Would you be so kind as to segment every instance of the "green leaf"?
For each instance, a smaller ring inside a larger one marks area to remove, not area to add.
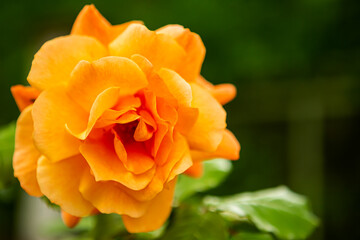
[[[49,207],[57,211],[60,211],[60,208],[57,204],[53,203],[44,195],[45,196],[41,196],[40,199]]]
[[[95,220],[93,216],[87,217],[83,217],[77,225],[73,228],[68,228],[63,222],[59,214],[59,217],[43,223],[40,233],[40,235],[46,238],[47,239],[59,239],[63,240],[68,239],[68,240],[73,239],[82,240],[89,239],[93,239],[89,234],[94,225]]]
[[[228,233],[226,224],[222,217],[219,214],[207,211],[204,209],[199,208],[192,205],[190,206],[182,206],[176,209],[174,220],[173,218],[171,222],[170,226],[161,239],[162,240],[205,240],[228,240]]]
[[[250,193],[245,193],[227,197],[215,197],[209,196],[204,199],[204,203],[214,211],[218,211],[227,216],[232,216],[233,220],[247,218],[255,224],[258,229],[275,234],[277,237],[285,239],[304,239],[311,234],[311,233],[318,224],[318,220],[308,209],[307,201],[305,197],[294,193],[284,186],[281,186],[276,188]]]
[[[176,186],[175,197],[176,201],[181,201],[185,199],[198,192],[203,192],[212,188],[214,188],[220,184],[227,176],[230,172],[232,168],[232,164],[229,160],[221,159],[215,159],[203,162],[204,166],[204,175],[200,178],[192,178],[185,175],[180,175]]]
[[[95,225],[93,229],[92,235],[95,240],[102,240],[115,239],[115,237],[121,237],[121,239],[125,239],[129,235],[125,229],[121,216],[117,214],[99,214],[95,216],[94,215],[95,221]]]
[[[232,237],[231,236],[231,240],[274,240],[274,238],[269,234],[265,233],[261,233],[255,232],[257,233],[249,232],[242,232],[237,234]]]
[[[14,122],[0,128],[0,189],[7,187],[13,180],[14,179],[13,175],[12,164],[12,158],[14,150],[15,134],[15,126],[16,126],[15,122]]]
[[[133,234],[134,239],[138,240],[142,240],[157,239],[161,236],[162,236],[166,228],[167,223],[166,225],[166,223],[158,229],[153,231],[148,232],[140,233]]]

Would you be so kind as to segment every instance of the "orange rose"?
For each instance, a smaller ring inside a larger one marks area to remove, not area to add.
[[[68,226],[76,225],[78,218],[96,213],[116,213],[121,215],[128,232],[144,232],[159,228],[166,220],[170,212],[177,175],[186,172],[197,177],[201,172],[201,161],[217,157],[222,157],[235,160],[239,158],[240,145],[232,133],[226,129],[226,113],[221,105],[231,100],[236,94],[235,88],[229,84],[213,86],[199,75],[206,50],[199,36],[178,25],[169,25],[152,32],[139,22],[132,22],[113,26],[90,4],[84,7],[77,18],[70,35],[56,38],[45,43],[35,55],[28,78],[31,87],[15,86],[11,90],[22,113],[17,122],[15,150],[13,163],[15,175],[27,193],[34,196],[45,196],[61,207],[63,219]]]

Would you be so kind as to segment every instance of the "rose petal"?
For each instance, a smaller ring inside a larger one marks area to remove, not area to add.
[[[127,153],[125,147],[120,138],[116,132],[116,131],[112,129],[112,131],[114,135],[114,146],[115,152],[120,160],[125,164],[126,162],[127,164]]]
[[[79,154],[80,141],[68,133],[65,126],[67,124],[71,127],[76,129],[87,124],[88,114],[65,93],[65,86],[58,86],[58,87],[43,91],[34,104],[32,115],[34,119],[34,142],[39,151],[52,161],[57,161]]]
[[[192,177],[196,178],[200,178],[203,174],[203,163],[199,162],[195,162],[191,167],[184,172],[184,174],[185,174]]]
[[[100,42],[93,38],[85,36],[67,36],[56,38],[45,43],[35,55],[30,72],[28,76],[28,82],[33,86],[41,90],[47,89],[61,83],[67,83],[70,78],[70,74],[79,61],[83,60],[92,61],[104,57],[107,53],[107,51]]]
[[[108,44],[116,38],[126,30],[130,25],[135,24],[145,24],[141,21],[137,20],[133,20],[122,24],[114,25],[111,27],[110,32],[110,37],[107,43]]]
[[[173,106],[167,102],[167,99],[161,98],[157,98],[157,111],[160,118],[163,121],[170,124],[172,126],[174,126],[176,124],[178,117],[177,110],[176,112],[176,107]]]
[[[166,162],[159,170],[160,175],[162,180],[164,181],[168,181],[173,179],[176,175],[180,174],[183,172],[192,165],[191,157],[190,156],[189,147],[187,143],[186,138],[177,132],[174,132],[174,143],[170,152],[168,158]]]
[[[150,202],[146,212],[140,217],[136,218],[130,216],[124,215],[122,217],[125,226],[127,230],[131,233],[143,232],[147,232],[155,230],[159,228],[164,224],[168,217],[171,211],[172,205],[172,201],[174,193],[176,182],[176,178],[166,185],[164,189],[152,200]]]
[[[124,166],[122,162],[116,154],[114,147],[112,134],[103,135],[101,138],[94,139],[88,138],[84,142],[80,147],[80,151],[89,164],[92,171],[97,182],[98,181],[106,181],[110,180],[118,182],[131,189],[136,190],[140,190],[145,188],[149,184],[155,173],[155,168],[152,168],[144,173],[138,175],[128,171]],[[128,161],[132,155],[128,153]],[[142,161],[139,158],[138,161]]]
[[[99,94],[96,98],[91,108],[87,123],[83,122],[83,124],[71,125],[67,124],[66,126],[69,132],[75,137],[81,140],[86,139],[95,125],[97,121],[105,112],[109,113],[109,109],[115,107],[122,93],[122,89],[118,87],[110,87]],[[129,111],[132,108],[128,108]],[[114,123],[116,120],[114,118]]]
[[[108,109],[104,111],[100,118],[96,120],[95,128],[101,128],[117,123],[126,123],[137,120],[137,119],[141,117],[134,111],[141,106],[141,101],[139,98],[132,96],[127,96],[125,97],[120,97],[118,100],[117,104],[112,109]]]
[[[223,137],[221,142],[215,152],[203,152],[194,150],[190,152],[194,161],[200,161],[207,160],[215,158],[223,158],[231,160],[235,160],[239,159],[240,147],[240,145],[238,141],[231,131],[230,132],[227,128],[223,133]]]
[[[196,81],[195,82],[200,86],[209,91],[211,91],[214,87],[214,85],[210,82],[206,80],[203,76],[199,75],[196,79]]]
[[[113,41],[109,45],[109,50],[111,55],[116,56],[121,56],[129,58],[134,54],[139,54],[143,56],[149,60],[153,65],[155,69],[159,69],[162,67],[173,69],[177,68],[181,65],[182,67],[182,62],[185,56],[185,52],[181,46],[172,38],[163,34],[157,34],[154,32],[149,30],[144,26],[140,24],[131,24],[126,30]]]
[[[179,107],[177,111],[178,113],[178,120],[176,124],[175,129],[179,131],[181,133],[185,135],[190,131],[196,122],[199,114],[199,110],[197,108],[185,107]]]
[[[190,31],[189,29],[185,29],[183,26],[177,25],[168,25],[155,31],[158,33],[164,34],[171,37],[176,40],[178,44],[182,46],[186,53],[186,56],[180,67],[174,70],[178,73],[185,79],[189,82],[195,81],[197,77],[200,73],[201,68],[205,55],[206,50],[204,45],[199,35]]]
[[[78,155],[55,163],[42,156],[39,160],[38,164],[37,175],[41,191],[53,202],[58,205],[67,212],[72,215],[80,217],[90,215],[94,208],[88,201],[83,198],[79,191],[79,184],[85,172],[90,170],[89,169],[86,162],[81,155]]]
[[[155,134],[154,141],[153,149],[155,156],[155,160],[158,165],[163,165],[167,160],[173,145],[173,140],[171,127],[166,124],[160,124],[159,122],[158,126],[158,130]]]
[[[153,66],[151,62],[148,59],[143,56],[139,54],[134,54],[131,56],[131,60],[133,60],[142,70],[145,74],[149,77],[153,70]]]
[[[217,99],[220,104],[224,105],[234,99],[236,95],[236,89],[234,85],[230,84],[218,84],[220,85],[215,85],[211,93],[214,97],[216,99]]]
[[[147,152],[143,143],[134,142],[129,144],[124,145],[119,137],[115,134],[114,141],[114,145],[115,151],[118,157],[123,163],[125,168],[129,171],[135,174],[140,174],[144,173],[154,167],[154,161],[151,157]]]
[[[110,31],[111,25],[100,13],[93,4],[89,5],[86,5],[80,12],[75,21],[71,31],[71,35],[82,35],[89,36],[93,37],[97,39],[105,45],[108,43],[110,36]]]
[[[86,110],[90,110],[97,96],[106,89],[112,87],[118,87],[121,96],[132,95],[141,89],[147,86],[148,83],[145,75],[136,63],[129,59],[121,57],[115,57],[111,56],[109,57],[105,57],[91,63],[86,61],[81,61],[75,68],[72,74],[67,90],[70,96]]]
[[[124,109],[120,111],[115,110],[111,109],[106,110],[102,115],[96,122],[94,126],[94,128],[103,128],[114,124],[117,123],[125,124],[136,120],[140,118],[140,116],[133,110],[136,110],[129,106],[127,109]]]
[[[205,89],[212,94],[212,95],[220,104],[224,105],[234,99],[236,95],[236,88],[234,85],[230,84],[223,84],[215,85],[215,86],[206,80],[201,76],[199,75],[197,79],[196,78],[196,83]]]
[[[33,132],[33,121],[31,113],[32,109],[32,106],[28,106],[20,115],[17,121],[16,131],[15,136],[15,149],[13,159],[14,176],[18,178],[20,182],[22,188],[30,195],[39,197],[43,195],[40,190],[36,176],[37,163],[40,156],[41,155],[35,147],[34,145],[32,136]]]
[[[93,37],[97,39],[105,45],[106,45],[110,42],[125,30],[130,24],[137,23],[141,23],[141,21],[133,21],[118,25],[112,26],[100,13],[93,4],[89,5],[86,5],[81,11],[77,17],[74,23],[71,33],[73,35],[82,35],[89,36]]]
[[[142,118],[140,118],[139,122],[135,130],[134,135],[134,140],[139,142],[143,142],[149,140],[153,135],[153,130],[148,127],[148,126]]]
[[[68,228],[72,228],[74,227],[80,222],[81,218],[79,217],[74,216],[68,213],[63,210],[61,210],[61,217],[64,223]]]
[[[131,110],[127,112],[122,115],[116,120],[115,119],[114,123],[124,124],[132,122],[140,118],[140,117],[135,111]]]
[[[192,128],[186,136],[188,141],[191,148],[194,149],[211,152],[216,150],[222,139],[223,135],[223,131],[226,126],[226,112],[222,107],[206,90],[202,88],[198,85],[193,83],[191,84],[193,96],[192,107],[199,109],[199,113],[198,118],[196,122]]]
[[[140,115],[144,122],[150,126],[155,130],[157,129],[157,124],[154,119],[148,111],[146,110],[141,109],[139,112]]]
[[[166,162],[162,166],[158,166],[155,175],[149,185],[145,188],[139,191],[133,191],[129,189],[125,189],[127,193],[134,198],[140,201],[148,201],[155,197],[164,188],[164,184],[183,172],[192,165],[192,163],[189,152],[189,149],[185,138],[176,132],[174,135],[174,144],[169,154]]]
[[[131,144],[126,144],[125,148],[127,152],[127,162],[125,165],[128,170],[135,173],[136,174],[140,174],[145,172],[151,169],[154,165],[154,161],[149,155],[146,150],[144,146],[144,144],[135,142]]]
[[[158,72],[159,75],[163,80],[170,92],[178,102],[180,106],[190,107],[192,99],[192,94],[190,85],[178,74],[172,70],[164,68],[161,68]]]
[[[40,93],[37,89],[29,86],[16,85],[11,87],[11,92],[20,111],[22,111],[28,106],[34,103],[35,99],[37,98]]]
[[[90,202],[102,213],[116,213],[121,215],[125,214],[132,217],[139,217],[143,215],[147,208],[149,204],[140,202],[127,195],[122,186],[116,182],[110,181],[101,181],[97,182],[93,176],[88,172],[82,180],[80,186],[80,191],[85,198]]]
[[[168,180],[169,181],[173,179],[177,176],[183,173],[190,168],[191,168],[194,163],[190,154],[190,152],[187,147],[182,157],[181,158],[175,165],[171,170],[169,175]]]
[[[155,175],[147,187],[141,190],[137,191],[132,190],[128,188],[124,188],[123,190],[130,196],[138,201],[143,202],[149,201],[155,197],[159,192],[161,192],[164,186],[164,182],[158,170]]]

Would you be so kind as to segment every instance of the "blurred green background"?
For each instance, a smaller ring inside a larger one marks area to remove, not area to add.
[[[356,0],[236,0],[128,1],[76,1],[72,0],[52,1],[5,0],[0,2],[0,97],[1,109],[0,126],[15,120],[19,113],[9,91],[10,85],[25,84],[33,56],[45,41],[69,33],[73,22],[84,4],[94,3],[99,10],[111,23],[116,24],[131,20],[143,20],[149,29],[155,29],[167,24],[177,23],[189,28],[201,36],[207,49],[207,54],[201,73],[212,83],[231,82],[238,88],[238,97],[226,106],[228,113],[228,125],[242,144],[241,159],[234,163],[234,171],[222,186],[211,192],[222,195],[255,190],[285,184],[295,191],[308,196],[315,212],[322,220],[320,228],[314,233],[311,239],[360,239],[360,233],[357,229],[360,212],[357,206],[360,201],[359,179],[360,169],[359,139],[360,107],[360,2]],[[0,191],[0,239],[14,239],[18,231],[20,192],[16,180],[11,180]],[[5,173],[0,171],[3,178]]]

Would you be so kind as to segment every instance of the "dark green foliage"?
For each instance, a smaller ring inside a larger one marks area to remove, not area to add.
[[[318,224],[318,219],[308,210],[307,201],[304,197],[290,191],[285,187],[280,187],[251,193],[244,193],[226,197],[214,197],[210,196],[204,199],[205,204],[209,206],[213,211],[222,213],[229,219],[236,221],[245,218],[251,222],[260,230],[271,233],[282,239],[306,239]]]
[[[271,235],[264,233],[242,232],[235,235],[230,239],[233,240],[274,240],[274,239]]]
[[[171,226],[167,230],[161,240],[201,240],[205,239],[210,240],[224,240],[228,239],[228,233],[225,221],[217,214],[212,212],[207,211],[206,209],[199,206],[183,205],[176,210],[174,218]]]
[[[184,175],[179,176],[179,178],[176,187],[175,197],[175,201],[181,201],[194,194],[200,192],[205,192],[205,191],[216,187],[221,184],[223,180],[227,177],[230,172],[232,168],[230,161],[223,159],[212,159],[214,160],[204,162],[204,172],[203,176],[199,179],[195,179]]]
[[[12,158],[14,150],[15,132],[15,124],[14,122],[0,128],[0,190],[6,187],[9,187],[12,182],[14,182],[12,164]]]

